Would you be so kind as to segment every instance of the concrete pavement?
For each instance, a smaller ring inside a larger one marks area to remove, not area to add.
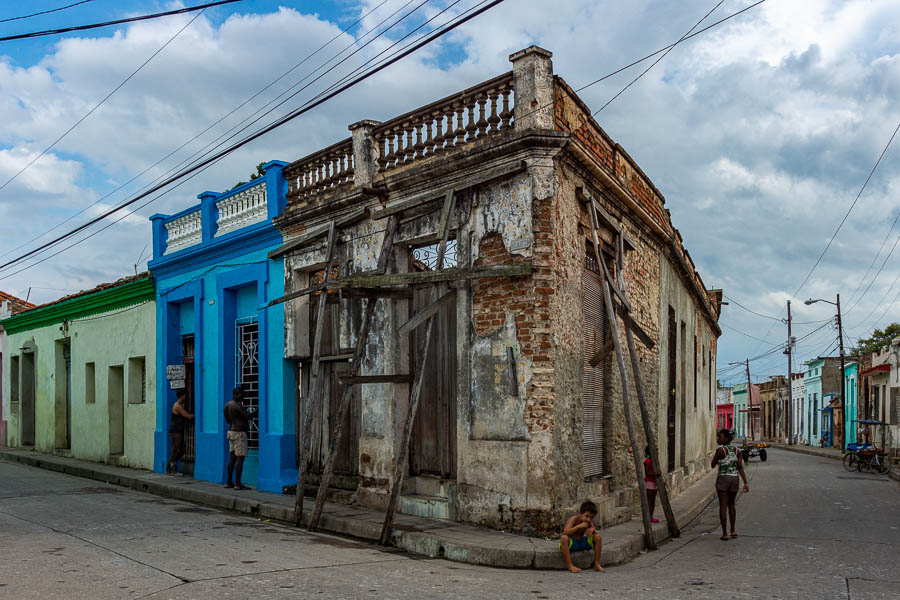
[[[713,505],[685,530],[682,537],[605,573],[496,569],[427,558],[322,534],[312,534],[276,523],[0,461],[0,598],[145,598],[149,600],[200,598],[459,598],[587,598],[672,599],[775,598],[875,600],[900,598],[900,487],[892,480],[872,475],[846,473],[836,461],[773,449],[767,463],[750,463],[751,492],[740,499],[738,509],[739,538],[724,543],[718,539],[718,514]]]
[[[565,569],[556,540],[533,538],[446,521],[397,514],[391,538],[393,546],[427,557],[448,559],[457,562],[496,567],[515,568]],[[253,491],[224,490],[222,486],[181,477],[165,475],[22,450],[0,449],[0,458],[171,498],[287,523],[293,519],[294,497]],[[376,510],[327,502],[319,525],[322,531],[350,536],[357,539],[373,541],[379,540],[384,513]],[[638,517],[618,526],[602,529],[604,542],[603,565],[621,564],[637,556],[644,547],[643,525]],[[681,527],[695,518],[712,499],[714,474],[710,473],[672,501],[673,509]],[[655,539],[660,543],[668,539],[669,532],[661,513],[661,523],[653,526]],[[589,567],[589,556],[577,555],[576,565]],[[307,499],[304,521],[312,507],[312,499]]]

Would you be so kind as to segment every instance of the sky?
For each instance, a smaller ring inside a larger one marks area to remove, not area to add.
[[[723,307],[717,365],[723,383],[741,382],[745,374],[727,364],[750,357],[753,381],[785,372],[785,302],[792,300],[795,365],[811,357],[835,353],[834,306],[822,302],[806,307],[804,298],[841,299],[847,347],[900,316],[900,222],[900,139],[895,141],[812,276],[799,288],[843,219],[900,119],[900,4],[893,0],[771,0],[677,47],[595,118],[629,152],[661,191],[707,288],[722,288],[730,305]],[[248,0],[192,14],[63,35],[0,43],[0,186],[45,149],[168,41],[158,55],[64,139],[0,191],[0,264],[56,235],[122,201],[245,119],[346,47],[344,56],[373,37],[368,32],[394,11],[418,9],[404,22],[264,119],[261,124],[297,106],[456,0],[275,1]],[[238,151],[118,223],[78,245],[21,272],[22,266],[0,268],[0,289],[40,303],[145,269],[150,251],[150,214],[176,212],[196,203],[200,191],[228,189],[254,172],[257,163],[275,159],[292,161],[349,136],[346,125],[364,119],[384,120],[509,70],[508,54],[535,43],[553,52],[554,71],[577,88],[677,40],[718,3],[713,1],[509,0],[355,88]],[[39,17],[0,24],[0,36],[122,18],[196,4],[131,0],[94,0],[83,5]],[[595,111],[644,69],[646,62],[579,93]],[[34,0],[0,3],[0,20],[71,4],[75,0]],[[158,163],[331,39],[335,41],[182,150]],[[704,26],[752,4],[746,0],[724,0],[704,22]],[[476,4],[477,0],[458,0],[435,24]]]

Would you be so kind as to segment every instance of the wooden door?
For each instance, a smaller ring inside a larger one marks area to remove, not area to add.
[[[351,387],[351,396],[350,409],[345,416],[342,439],[335,458],[334,474],[358,475],[359,453],[360,419],[360,386],[356,385]],[[340,378],[349,372],[349,361],[340,361],[325,365],[329,390],[327,395],[328,403],[327,436],[328,443],[325,447],[327,451],[334,439],[338,424],[337,419],[339,407],[345,387]],[[322,455],[320,465],[324,466],[327,454]]]
[[[446,478],[454,478],[456,471],[456,417],[457,413],[456,388],[456,301],[447,305],[435,316],[432,335],[425,366],[426,371],[410,447],[410,471],[412,475],[431,474]],[[418,362],[424,341],[426,326],[423,324],[410,334],[410,364],[412,373],[417,374]],[[431,289],[426,287],[415,290],[411,310],[411,316],[430,303]]]

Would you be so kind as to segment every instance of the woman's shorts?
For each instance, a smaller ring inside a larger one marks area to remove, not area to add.
[[[722,492],[737,493],[739,488],[739,477],[730,475],[718,475],[716,481],[716,490]]]
[[[657,490],[658,488],[657,483],[654,481],[645,481],[644,484],[646,489],[649,490]]]

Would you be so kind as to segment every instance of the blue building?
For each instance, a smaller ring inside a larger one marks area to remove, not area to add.
[[[857,443],[858,396],[859,392],[858,380],[859,366],[856,362],[847,363],[844,370],[844,391],[843,416],[844,430],[847,436],[846,443]]]
[[[268,259],[268,252],[281,244],[283,238],[272,223],[286,205],[286,184],[282,172],[285,162],[273,161],[264,165],[265,175],[224,193],[206,192],[199,195],[200,203],[173,215],[154,215],[151,219],[153,226],[153,259],[149,264],[157,285],[157,405],[154,445],[154,471],[164,472],[172,444],[168,432],[176,389],[184,387],[187,393],[188,410],[196,416],[185,435],[186,452],[179,470],[202,480],[224,483],[227,454],[226,428],[222,408],[237,385],[245,390],[245,403],[256,410],[249,437],[250,454],[245,462],[243,482],[267,491],[282,492],[282,486],[296,482],[293,369],[284,358],[284,311],[280,306],[266,310],[267,302],[284,294],[283,259]]]

